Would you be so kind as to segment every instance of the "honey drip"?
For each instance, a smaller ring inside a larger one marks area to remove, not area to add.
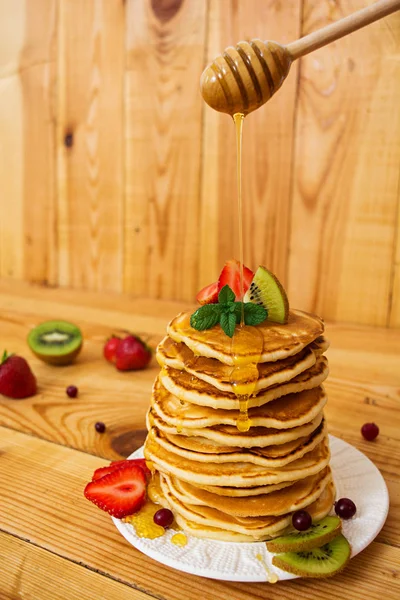
[[[141,538],[154,539],[160,537],[165,534],[165,529],[154,522],[153,518],[155,513],[160,509],[160,505],[157,505],[150,501],[147,501],[141,509],[136,513],[125,518],[125,521],[133,525],[137,535]],[[150,497],[149,490],[148,492]]]
[[[239,402],[239,416],[236,423],[237,429],[242,432],[248,431],[251,426],[251,421],[248,416],[248,408],[249,400],[255,393],[257,383],[259,374],[257,366],[260,360],[263,348],[263,337],[260,331],[256,327],[241,325],[236,328],[232,339],[231,350],[234,366],[230,374],[230,380],[234,392],[238,398]]]
[[[185,534],[183,533],[175,533],[171,538],[171,543],[178,546],[183,547],[187,545],[187,538]]]
[[[263,566],[266,572],[269,584],[270,583],[276,583],[278,580],[278,576],[273,572],[269,569],[263,557],[259,552],[256,556],[256,558]]]

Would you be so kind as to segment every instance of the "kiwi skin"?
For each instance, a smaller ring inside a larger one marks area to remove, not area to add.
[[[58,356],[49,356],[41,354],[37,351],[31,347],[31,350],[36,357],[50,365],[57,366],[66,366],[71,364],[79,354],[81,350],[82,346],[82,341],[79,346],[75,350],[70,353],[63,356],[62,355]]]
[[[296,553],[289,552],[273,556],[272,561],[273,565],[285,571],[302,577],[311,578],[324,578],[331,577],[342,571],[347,565],[350,559],[351,553],[351,548],[348,542],[344,536],[341,534],[330,543],[335,544],[340,544],[345,552],[342,563],[328,571],[321,568],[320,571],[314,570],[308,570],[304,564],[300,567],[295,564],[296,560]],[[287,562],[286,557],[290,558],[292,562]],[[318,561],[318,558],[313,558],[312,561]],[[329,547],[329,543],[324,545]]]
[[[313,525],[324,524],[325,519],[329,523],[331,523],[331,529],[325,533],[321,532],[322,533],[311,538],[307,538],[307,534],[308,530],[291,534],[271,540],[266,545],[268,551],[273,553],[296,552],[308,551],[322,546],[331,541],[341,533],[342,527],[342,521],[337,517],[334,516],[326,518]]]

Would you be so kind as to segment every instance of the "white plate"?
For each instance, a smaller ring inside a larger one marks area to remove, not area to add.
[[[177,532],[167,529],[165,536],[151,540],[137,536],[133,526],[113,517],[114,524],[128,542],[148,556],[165,565],[187,573],[214,579],[244,582],[264,582],[268,580],[265,567],[255,556],[261,554],[269,570],[276,574],[280,580],[292,579],[297,577],[272,566],[272,554],[267,551],[265,542],[242,543],[226,542],[196,538],[186,533],[188,544],[184,547],[179,547],[171,543],[170,538]],[[356,555],[369,545],[381,529],[387,517],[389,505],[388,491],[384,480],[378,469],[365,455],[349,444],[330,435],[331,466],[337,491],[337,498],[348,497],[354,501],[357,507],[357,512],[354,518],[343,522],[343,532],[352,547],[352,556]],[[143,456],[142,447],[129,457],[132,458]]]

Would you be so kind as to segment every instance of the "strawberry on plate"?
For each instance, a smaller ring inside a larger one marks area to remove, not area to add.
[[[117,346],[115,354],[115,364],[117,369],[121,371],[144,369],[150,362],[152,354],[151,348],[136,335],[131,334],[120,340]]]
[[[36,378],[25,359],[19,356],[12,354],[10,355],[5,351],[0,361],[0,394],[15,399],[23,399],[35,395],[37,390]]]
[[[112,472],[98,479],[87,484],[84,491],[85,497],[97,506],[111,515],[117,518],[122,518],[138,511],[144,503],[146,495],[146,478],[143,470],[138,464],[131,464],[124,467],[118,468]]]
[[[107,475],[121,468],[124,468],[130,465],[136,465],[140,467],[144,472],[146,479],[149,479],[151,475],[151,472],[147,466],[144,458],[139,458],[135,459],[127,459],[118,461],[114,461],[110,463],[110,465],[96,469],[93,474],[92,481],[95,481],[106,475]]]
[[[218,280],[218,292],[220,292],[225,285],[229,286],[235,294],[236,298],[236,301],[240,301],[240,262],[234,259],[231,259],[226,262],[224,267],[222,270]],[[254,274],[249,268],[243,265],[243,295],[248,290],[252,281]]]

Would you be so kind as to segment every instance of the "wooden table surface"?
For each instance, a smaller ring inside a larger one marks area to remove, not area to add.
[[[275,585],[221,582],[184,574],[158,564],[130,546],[118,532],[108,516],[83,498],[83,489],[94,469],[128,454],[143,444],[146,433],[145,419],[152,383],[158,371],[155,359],[149,369],[140,372],[120,373],[102,359],[102,343],[112,332],[128,329],[148,336],[153,346],[162,338],[168,320],[185,306],[177,303],[132,299],[120,296],[47,289],[0,281],[0,346],[27,357],[39,381],[38,395],[20,402],[0,396],[0,598],[60,599],[203,600],[252,600],[261,598],[314,600],[331,598],[362,599],[400,598],[400,331],[336,324],[327,324],[327,335],[331,341],[329,353],[331,374],[326,384],[329,400],[326,411],[330,432],[359,448],[378,466],[388,485],[391,501],[389,516],[383,529],[374,542],[351,562],[344,573],[332,579],[283,582]],[[47,366],[32,356],[25,342],[26,336],[32,326],[51,318],[71,320],[82,328],[85,340],[83,351],[75,365],[61,368]],[[381,433],[375,442],[364,441],[360,434],[360,426],[369,420],[378,423]],[[79,387],[79,398],[69,400],[64,389],[72,384]],[[94,423],[99,420],[107,424],[106,434],[95,433]]]

